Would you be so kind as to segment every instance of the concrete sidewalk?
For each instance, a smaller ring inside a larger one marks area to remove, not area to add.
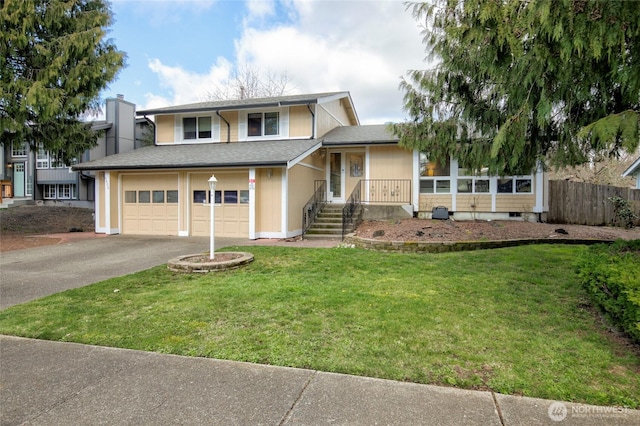
[[[562,403],[544,400],[391,381],[308,370],[160,354],[156,353],[0,336],[0,424],[65,425],[111,424],[116,425],[314,425],[328,424],[347,425],[606,425],[640,425],[640,411]]]
[[[299,369],[168,355],[146,352],[0,336],[0,425],[32,424],[37,425],[137,424],[232,425],[314,425],[323,424],[354,425],[553,425],[640,425],[640,411],[582,405],[407,383]],[[208,238],[100,236],[66,236],[60,244],[5,253],[0,256],[0,309],[62,291],[162,264],[175,255],[208,251]],[[333,247],[340,242],[216,239],[216,248],[234,245],[282,245],[298,247]]]

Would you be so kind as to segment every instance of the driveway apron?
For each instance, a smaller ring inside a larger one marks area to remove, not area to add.
[[[80,287],[111,278],[125,275],[163,264],[175,256],[209,252],[209,237],[133,236],[114,235],[108,236],[98,235],[90,238],[65,239],[59,244],[6,252],[0,255],[0,310],[5,308],[69,289]],[[227,238],[216,238],[216,250],[225,246],[246,244],[246,240]]]

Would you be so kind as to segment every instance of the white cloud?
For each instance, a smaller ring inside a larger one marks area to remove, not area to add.
[[[418,25],[401,1],[317,1],[293,0],[289,4],[298,18],[294,25],[277,27],[266,30],[246,28],[242,38],[236,42],[237,59],[240,63],[249,62],[256,68],[286,73],[301,92],[316,92],[338,90],[350,90],[362,124],[401,120],[404,116],[402,109],[402,93],[398,88],[401,78],[409,69],[424,68],[424,48]]]
[[[148,61],[149,68],[158,76],[161,86],[167,89],[171,96],[169,97],[156,95],[149,93],[145,94],[146,104],[144,109],[184,104],[202,101],[208,99],[208,92],[221,82],[228,80],[232,69],[232,64],[225,58],[219,57],[206,74],[201,74],[189,71],[180,66],[169,66],[164,64],[158,59],[152,59]]]
[[[247,0],[246,6],[248,11],[248,15],[245,20],[245,26],[255,19],[259,19],[274,15],[275,9],[275,0]]]
[[[402,93],[398,88],[400,77],[410,69],[424,68],[424,48],[418,24],[399,0],[358,1],[290,0],[279,3],[289,20],[271,25],[265,25],[274,12],[275,2],[257,0],[247,3],[248,14],[243,21],[244,29],[242,35],[234,42],[236,58],[219,58],[206,74],[192,73],[181,67],[166,66],[156,59],[149,61],[149,66],[172,94],[171,99],[164,99],[175,105],[201,100],[206,91],[226,80],[232,71],[230,61],[276,75],[287,74],[297,93],[307,93],[343,90],[350,90],[358,114],[363,124],[402,120],[405,115],[402,109]],[[150,94],[146,102],[161,102]]]

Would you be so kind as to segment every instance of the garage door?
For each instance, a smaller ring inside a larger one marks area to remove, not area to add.
[[[178,174],[154,174],[152,175],[123,175],[122,180],[123,193],[122,224],[122,234],[169,235],[178,235]]]
[[[240,173],[215,173],[218,180],[215,196],[215,236],[234,237],[249,238],[249,206],[248,171]],[[191,201],[191,236],[210,236],[210,211],[208,183],[211,174],[202,174],[198,173],[190,175]]]

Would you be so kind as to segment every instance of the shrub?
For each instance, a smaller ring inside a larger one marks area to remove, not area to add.
[[[633,211],[632,205],[630,201],[617,196],[612,197],[607,198],[614,206],[614,222],[625,227],[626,229],[630,229],[634,227],[634,221],[639,218]]]
[[[591,300],[608,316],[615,326],[619,327],[632,337],[636,342],[640,343],[640,240],[624,241],[619,240],[610,245],[602,244],[591,246],[578,261],[577,266],[579,277]]]

